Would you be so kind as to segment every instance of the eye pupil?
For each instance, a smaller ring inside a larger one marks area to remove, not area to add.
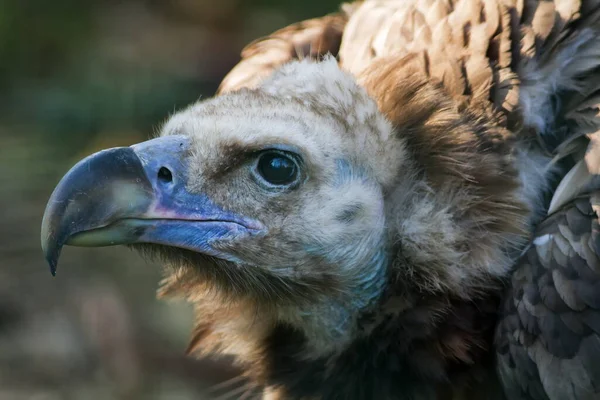
[[[284,185],[292,183],[296,179],[297,171],[296,163],[288,156],[278,153],[266,153],[261,156],[258,163],[258,171],[263,178],[268,182],[275,185]]]

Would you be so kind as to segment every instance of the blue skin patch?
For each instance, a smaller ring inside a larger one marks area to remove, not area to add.
[[[353,281],[348,283],[348,293],[339,299],[328,299],[328,326],[322,327],[335,337],[340,339],[344,337],[353,322],[353,317],[373,307],[383,292],[387,277],[387,253],[381,249],[380,237],[366,235],[361,242],[356,243],[352,246],[343,246],[331,248],[318,244],[309,245],[304,248],[307,252],[323,259],[331,265],[342,265],[347,274],[353,276]],[[337,172],[334,184],[338,188],[352,181],[360,180],[368,184],[368,179],[365,171],[355,168],[344,159],[336,160]],[[359,255],[366,249],[379,249],[368,258],[360,261]],[[305,318],[312,318],[312,312],[308,310],[300,314]]]
[[[349,162],[343,159],[337,159],[336,162],[337,171],[336,176],[334,183],[335,186],[338,187],[343,185],[358,178],[362,178],[365,176],[364,171],[360,170],[357,171]]]

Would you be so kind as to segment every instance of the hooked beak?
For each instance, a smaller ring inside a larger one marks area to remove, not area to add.
[[[213,248],[212,244],[218,241],[233,240],[240,237],[260,233],[264,228],[260,222],[229,212],[213,203],[208,197],[200,193],[192,193],[187,190],[187,162],[190,149],[190,138],[180,135],[173,135],[150,140],[130,147],[114,148],[98,152],[77,163],[61,180],[50,197],[43,218],[41,230],[41,245],[52,274],[55,275],[59,256],[63,245],[98,247],[123,244],[146,243],[160,244],[182,248],[233,261],[238,260]]]

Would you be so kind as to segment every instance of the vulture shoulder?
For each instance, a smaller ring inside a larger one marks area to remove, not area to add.
[[[596,399],[600,397],[600,167],[600,135],[591,133],[587,150],[583,147],[584,154],[577,154],[579,160],[560,183],[551,204],[550,214],[535,230],[531,244],[518,262],[511,277],[501,310],[502,314],[497,328],[496,347],[498,358],[498,370],[509,399],[528,399],[537,400],[560,399]],[[578,141],[584,147],[587,141],[586,137]]]
[[[596,72],[600,60],[600,0],[519,1],[515,0],[409,0],[400,2],[367,0],[353,12],[346,26],[339,52],[340,65],[359,77],[367,69],[375,70],[387,60],[418,54],[421,59],[415,71],[441,83],[462,107],[490,107],[499,114],[510,130],[523,136],[530,134],[542,136],[544,147],[552,147],[580,128],[598,127],[598,121],[593,114],[573,116],[574,109],[593,108],[590,97],[600,88],[600,78]]]
[[[510,127],[536,135],[565,133],[565,120],[574,120],[580,125],[582,116],[568,116],[576,108],[590,108],[586,98],[599,89],[598,75],[592,73],[598,66],[600,0],[554,0],[550,1],[484,0],[410,0],[402,1],[366,0],[343,5],[337,13],[296,23],[254,41],[243,49],[241,62],[226,75],[218,92],[224,93],[246,87],[254,87],[280,67],[292,61],[305,58],[316,59],[328,53],[337,57],[343,69],[359,77],[369,68],[376,70],[387,63],[409,56],[422,58],[414,71],[438,82],[464,106],[470,104],[499,111]],[[562,135],[558,140],[544,139],[543,144],[551,147],[566,136]],[[586,124],[596,126],[598,121],[588,114]],[[394,81],[386,83],[394,87]]]

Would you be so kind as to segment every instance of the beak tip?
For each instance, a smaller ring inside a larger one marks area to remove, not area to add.
[[[62,246],[56,242],[49,240],[42,241],[42,248],[45,260],[49,266],[52,276],[56,275],[57,266]]]
[[[112,210],[107,205],[105,199],[113,195],[116,187],[114,181],[125,184],[138,184],[138,180],[145,179],[141,185],[146,189],[151,185],[147,180],[141,161],[133,150],[128,147],[120,147],[105,150],[91,155],[80,161],[67,172],[61,179],[50,196],[42,219],[41,230],[41,245],[44,257],[50,268],[51,275],[55,276],[61,249],[75,233],[82,232],[96,228],[98,223],[110,219]]]
[[[52,276],[56,276],[57,267],[58,261],[58,251],[55,251],[50,253],[46,253],[46,262],[48,263]]]

